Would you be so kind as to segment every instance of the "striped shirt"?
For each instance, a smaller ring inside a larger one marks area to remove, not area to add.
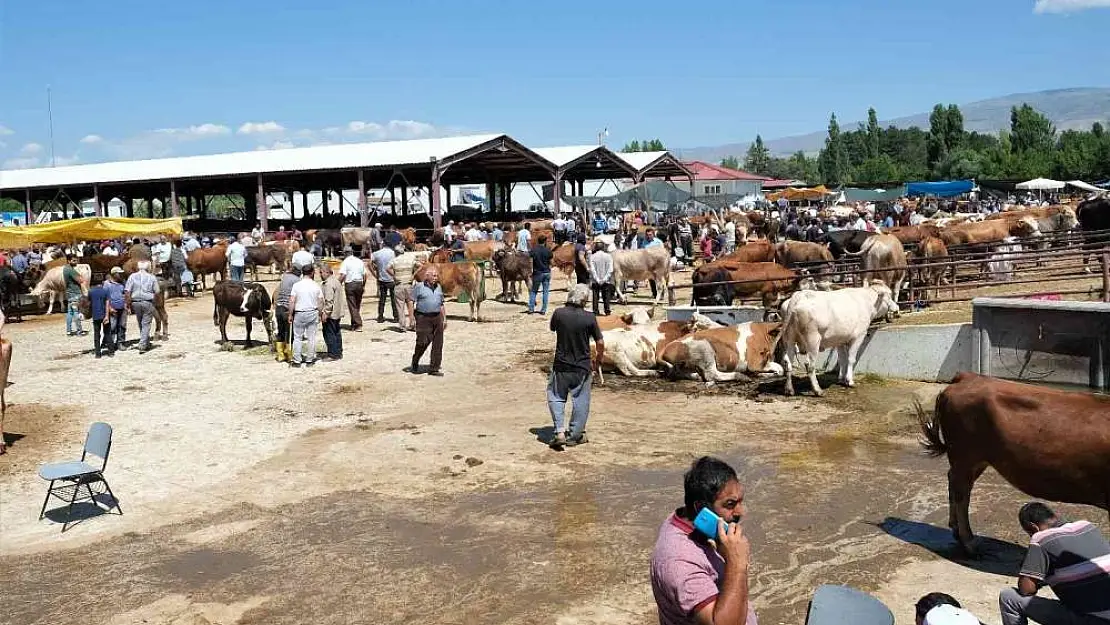
[[[1026,557],[1021,568],[1020,575],[1048,584],[1063,604],[1073,611],[1110,621],[1110,546],[1097,527],[1086,521],[1077,521],[1035,533],[1031,538]]]
[[[159,284],[157,278],[145,271],[139,271],[129,276],[124,289],[131,297],[131,301],[141,301],[152,302],[159,289]]]
[[[653,593],[657,604],[660,625],[692,625],[696,624],[695,613],[717,599],[723,579],[725,562],[713,548],[695,532],[692,523],[673,513],[662,525],[652,554],[650,575]],[[749,599],[749,606],[746,625],[759,625]]]

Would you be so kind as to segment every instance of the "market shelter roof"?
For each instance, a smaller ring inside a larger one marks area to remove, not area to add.
[[[157,219],[90,217],[78,219],[62,220],[41,224],[0,228],[0,248],[7,249],[26,247],[34,243],[66,243],[159,235],[179,235],[183,233],[181,218]]]

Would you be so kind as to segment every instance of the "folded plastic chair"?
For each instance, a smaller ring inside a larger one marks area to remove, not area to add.
[[[52,496],[67,502],[68,508],[62,530],[64,532],[72,520],[73,506],[78,501],[90,501],[99,508],[101,502],[96,499],[96,495],[105,493],[111,498],[111,504],[106,504],[108,512],[114,508],[122,515],[122,510],[103,474],[111,448],[112,434],[112,426],[102,422],[96,422],[89,428],[80,461],[56,463],[42,466],[39,471],[40,478],[51,482],[38,519],[44,518],[47,504]],[[95,456],[101,459],[99,468],[85,461],[90,456]],[[104,492],[94,493],[92,484],[103,484]],[[81,489],[86,490],[87,496],[80,496]]]
[[[810,603],[805,625],[894,625],[894,616],[884,603],[865,593],[845,586],[823,585],[816,590]]]

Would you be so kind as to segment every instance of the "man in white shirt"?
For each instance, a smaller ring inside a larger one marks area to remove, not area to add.
[[[559,245],[567,240],[566,238],[567,224],[565,220],[560,216],[557,216],[552,222],[552,229],[554,233],[554,241],[556,245]]]
[[[293,253],[291,260],[291,264],[295,269],[299,269],[305,266],[313,265],[315,261],[314,255],[306,249],[302,248]]]
[[[355,255],[352,248],[348,247],[345,251],[345,257],[339,269],[339,278],[344,284],[348,310],[351,318],[351,331],[361,332],[363,323],[361,315],[361,307],[365,286],[366,265],[362,259]]]
[[[396,256],[394,250],[386,246],[371,255],[371,262],[378,285],[378,306],[377,323],[385,323],[384,312],[387,299],[393,311],[393,321],[398,324],[400,320],[394,296],[396,283],[389,269]]]
[[[443,229],[443,233],[446,244],[450,244],[456,236],[454,225],[454,221],[449,221],[447,225]]]
[[[246,246],[241,241],[246,235],[240,234],[235,241],[228,246],[225,253],[229,263],[231,280],[240,282],[244,281],[245,271],[245,265],[247,254]]]
[[[403,246],[398,245],[395,251],[395,257],[386,270],[392,278],[395,286],[394,295],[394,302],[399,315],[403,315],[403,319],[399,318],[399,326],[406,331],[414,329],[415,320],[408,314],[408,304],[411,300],[412,283],[417,267],[428,259],[429,252],[405,252]]]
[[[607,245],[602,241],[595,241],[592,253],[589,258],[591,281],[593,312],[595,316],[599,316],[599,297],[604,301],[604,316],[611,315],[611,300],[614,293],[613,274],[613,260],[607,249]]]
[[[151,249],[153,259],[156,263],[162,275],[168,277],[170,272],[168,266],[170,258],[171,246],[164,235],[159,237],[159,241]]]
[[[726,247],[725,252],[730,253],[734,252],[736,247],[736,225],[731,219],[727,219],[725,225],[724,230]]]
[[[261,224],[257,224],[250,232],[253,243],[257,244],[261,244],[264,240],[264,232],[261,228]]]
[[[530,223],[525,223],[523,227],[517,232],[517,236],[516,247],[518,251],[529,252],[531,245]]]
[[[621,222],[620,221],[616,214],[612,214],[607,218],[607,222],[606,233],[614,233],[619,231]]]
[[[482,240],[482,235],[481,231],[477,227],[477,225],[472,223],[467,231],[466,230],[465,240],[469,242],[474,242]]]
[[[293,359],[291,365],[295,367],[315,365],[317,331],[323,320],[323,291],[314,279],[314,268],[312,264],[302,268],[302,277],[292,288],[289,304],[290,316],[289,322],[292,324],[293,334],[291,338],[293,345]],[[303,348],[306,341],[307,349]]]

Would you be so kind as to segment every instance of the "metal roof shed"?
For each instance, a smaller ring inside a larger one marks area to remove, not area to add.
[[[601,145],[584,145],[538,148],[536,152],[557,166],[555,188],[561,192],[553,194],[554,208],[556,215],[561,211],[561,199],[564,181],[570,181],[573,195],[580,196],[584,194],[584,180],[612,180],[620,178],[636,179],[638,171],[618,154]]]
[[[623,159],[637,170],[637,183],[647,178],[660,178],[669,179],[673,177],[686,177],[692,181],[694,173],[678,159],[668,151],[656,151],[652,152],[641,152],[619,153],[619,157]]]
[[[492,134],[459,137],[335,145],[122,162],[0,172],[0,195],[23,197],[29,222],[33,221],[32,200],[55,198],[62,194],[78,203],[85,198],[93,198],[100,216],[104,201],[113,196],[132,198],[169,196],[174,215],[178,215],[178,193],[238,193],[256,198],[258,218],[265,230],[269,212],[265,199],[266,189],[359,188],[360,222],[368,224],[367,184],[390,183],[398,176],[407,183],[431,187],[433,219],[438,227],[441,220],[440,186],[456,183],[527,181],[553,178],[558,167],[505,134]]]

